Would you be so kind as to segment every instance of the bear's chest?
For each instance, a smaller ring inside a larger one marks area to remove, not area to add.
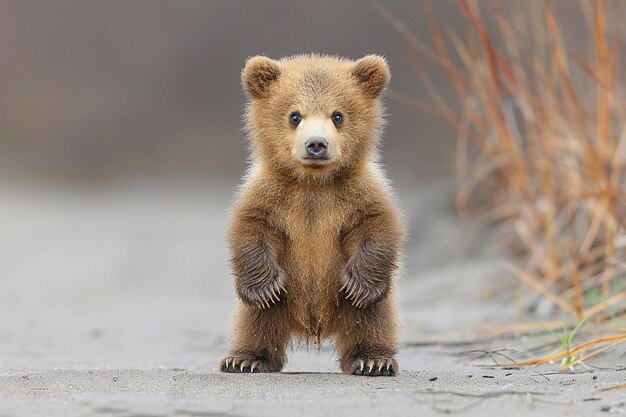
[[[317,281],[326,279],[328,274],[332,274],[338,268],[341,257],[340,236],[345,219],[344,211],[339,202],[333,199],[318,199],[311,201],[303,201],[286,208],[284,213],[285,225],[288,237],[288,246],[289,258],[293,266],[304,279]]]

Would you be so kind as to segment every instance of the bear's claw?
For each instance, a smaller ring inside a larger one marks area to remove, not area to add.
[[[394,358],[355,358],[352,362],[349,368],[349,374],[367,376],[396,376],[399,372],[399,366]]]
[[[257,373],[278,372],[280,369],[274,369],[269,360],[260,359],[255,357],[244,355],[232,355],[224,358],[220,363],[219,367],[221,372],[230,373]]]

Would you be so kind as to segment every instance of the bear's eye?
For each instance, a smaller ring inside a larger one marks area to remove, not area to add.
[[[336,126],[340,124],[343,120],[343,116],[341,113],[337,112],[334,112],[331,118],[333,122]]]
[[[300,113],[298,112],[293,112],[289,117],[290,122],[295,125],[298,125],[302,119],[302,117]]]

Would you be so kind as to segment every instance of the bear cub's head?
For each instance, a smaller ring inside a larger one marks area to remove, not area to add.
[[[278,60],[257,56],[248,60],[242,73],[242,83],[249,99],[246,115],[246,127],[252,147],[254,161],[267,168],[298,179],[320,181],[328,180],[356,168],[361,164],[375,157],[377,144],[383,119],[383,110],[379,97],[389,82],[390,74],[386,61],[381,56],[369,55],[356,61],[333,57],[312,55],[299,55]]]

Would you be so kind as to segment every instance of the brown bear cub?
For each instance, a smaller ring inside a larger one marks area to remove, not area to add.
[[[243,86],[250,98],[245,117],[251,152],[251,165],[233,208],[229,236],[236,290],[240,301],[234,322],[232,352],[220,362],[222,372],[279,372],[287,361],[286,350],[292,337],[319,345],[321,339],[335,339],[341,369],[344,373],[373,376],[398,374],[399,368],[394,357],[398,349],[398,321],[394,298],[394,282],[404,230],[390,187],[378,163],[377,147],[383,122],[383,110],[380,98],[390,79],[389,67],[382,57],[371,55],[355,61],[326,56],[302,55],[277,60],[259,56],[249,59],[242,74]]]

